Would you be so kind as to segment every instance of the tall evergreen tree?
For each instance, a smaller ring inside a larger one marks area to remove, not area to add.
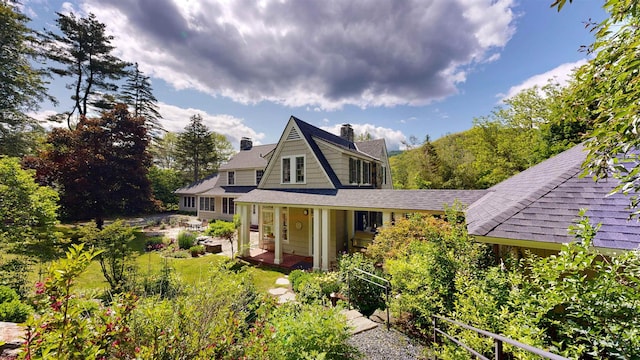
[[[134,117],[144,117],[146,120],[147,130],[149,134],[153,139],[157,140],[161,137],[164,130],[159,121],[162,117],[158,110],[157,100],[153,94],[153,90],[151,85],[150,78],[146,76],[139,70],[138,63],[135,63],[132,69],[128,73],[126,81],[122,88],[123,88],[121,97],[124,103],[128,105]]]
[[[196,114],[190,118],[190,122],[185,128],[183,133],[178,134],[176,149],[176,161],[181,171],[187,172],[194,182],[199,181],[203,174],[211,173],[218,169],[213,168],[215,157],[214,153],[215,149],[212,134],[208,127],[204,124],[200,115]]]
[[[73,104],[71,111],[61,114],[66,120],[70,130],[72,126],[72,118],[75,114],[81,117],[87,115],[91,107],[101,110],[106,110],[113,107],[115,98],[114,96],[118,88],[115,82],[125,76],[127,63],[112,54],[115,47],[110,44],[114,37],[106,34],[106,26],[97,20],[95,15],[91,14],[83,18],[77,18],[72,12],[68,15],[57,13],[56,23],[60,32],[46,31],[43,36],[46,57],[56,63],[48,69],[56,75],[63,77],[70,77],[74,80],[66,86],[73,91],[71,97]]]
[[[31,151],[33,143],[28,134],[38,130],[40,126],[36,121],[25,114],[25,112],[37,109],[42,101],[46,99],[54,101],[52,97],[48,96],[46,91],[43,72],[32,67],[32,62],[37,54],[34,46],[35,40],[34,31],[27,27],[28,17],[17,11],[15,7],[4,1],[0,1],[0,154],[15,156],[21,156]]]

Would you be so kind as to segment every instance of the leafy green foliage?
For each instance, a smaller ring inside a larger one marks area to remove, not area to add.
[[[632,208],[636,208],[640,202],[640,198],[637,193],[640,189],[640,154],[637,150],[640,146],[639,128],[640,121],[637,115],[640,111],[640,105],[637,100],[640,96],[640,85],[636,80],[640,65],[637,58],[637,50],[640,45],[640,13],[637,2],[632,0],[609,0],[604,2],[604,8],[610,16],[599,24],[591,24],[595,37],[594,43],[587,49],[595,57],[575,73],[575,89],[574,96],[568,100],[574,106],[584,109],[584,116],[593,128],[587,143],[589,152],[586,163],[585,174],[591,174],[598,179],[613,176],[621,180],[615,191],[630,195]],[[565,1],[555,1],[553,5],[560,10]],[[640,210],[634,210],[633,215],[638,215]]]
[[[64,216],[73,219],[94,219],[100,229],[106,214],[135,214],[151,209],[153,202],[150,183],[147,174],[151,159],[147,150],[148,140],[143,118],[132,118],[125,105],[117,105],[114,110],[103,113],[100,118],[82,118],[75,130],[54,129],[50,134],[48,140],[48,149],[40,154],[40,162],[36,164],[39,179],[41,183],[54,183],[61,188],[61,202]]]
[[[48,96],[43,78],[43,73],[33,67],[32,63],[36,58],[37,53],[32,45],[35,32],[26,26],[30,19],[18,11],[12,4],[2,1],[0,5],[0,65],[0,155],[6,155],[19,157],[28,153],[32,153],[35,142],[30,133],[41,130],[40,126],[36,121],[24,113],[28,111],[38,109],[41,102],[46,99],[53,101],[52,97]]]
[[[31,270],[31,261],[26,257],[17,257],[4,261],[0,257],[0,287],[5,286],[17,292],[20,298],[26,298],[28,292],[27,277]]]
[[[6,286],[0,286],[0,303],[10,302],[15,300],[19,300],[19,297],[16,291]]]
[[[13,300],[4,302],[0,301],[0,321],[10,322],[21,323],[27,320],[28,316],[34,311],[29,305],[23,303],[17,299]]]
[[[205,254],[205,249],[204,245],[194,245],[189,248],[189,252],[190,252],[192,257],[197,257]]]
[[[162,299],[172,299],[182,294],[184,286],[176,274],[174,269],[165,258],[162,263],[162,266],[157,275],[152,275],[144,278],[143,283],[144,294],[148,296],[151,295],[155,295]]]
[[[173,192],[177,189],[185,185],[183,177],[178,171],[171,169],[163,169],[153,165],[149,170],[148,176],[150,181],[154,199],[158,201],[160,210],[170,211],[178,209],[178,205],[179,197]]]
[[[218,220],[211,223],[209,225],[205,232],[205,234],[220,238],[225,239],[229,241],[231,245],[231,251],[233,255],[234,253],[233,243],[236,235],[236,231],[240,224],[239,220],[239,216],[234,216],[234,222],[222,221]]]
[[[112,291],[118,293],[125,291],[131,287],[135,268],[131,257],[132,253],[131,243],[136,239],[133,228],[125,224],[122,220],[118,220],[100,230],[93,226],[85,226],[82,231],[83,235],[82,241],[93,245],[97,249],[101,251],[97,256],[102,272]]]
[[[58,195],[52,188],[40,186],[35,182],[33,172],[22,169],[16,158],[0,157],[0,206],[0,246],[8,243],[27,242],[38,240],[40,231],[47,233],[56,222],[58,205],[57,206]]]
[[[134,117],[141,117],[145,118],[145,123],[147,127],[147,132],[153,139],[158,139],[164,131],[164,130],[158,119],[163,118],[158,111],[157,100],[153,94],[153,90],[151,85],[150,78],[146,76],[139,70],[138,63],[134,63],[133,69],[128,70],[126,81],[123,87],[121,98],[125,104],[129,106]]]
[[[50,266],[46,280],[36,285],[36,293],[34,301],[38,315],[27,322],[27,334],[23,350],[20,354],[21,359],[48,358],[73,359],[122,358],[128,353],[133,353],[129,340],[129,328],[125,326],[134,307],[136,299],[128,296],[118,297],[107,307],[85,307],[83,301],[73,301],[81,296],[74,291],[74,281],[100,252],[93,250],[84,250],[83,245],[74,245],[69,250],[66,257],[55,262]]]
[[[267,358],[288,360],[325,358],[326,359],[353,359],[358,351],[347,343],[350,334],[346,319],[340,315],[337,308],[326,308],[315,306],[288,303],[276,308],[269,322],[275,330],[270,339],[269,349]]]
[[[361,313],[367,317],[371,315],[378,309],[385,309],[384,289],[372,283],[375,282],[381,285],[387,285],[374,278],[369,278],[365,276],[367,280],[363,279],[363,274],[355,269],[361,270],[379,277],[383,277],[382,271],[376,268],[372,260],[367,258],[362,253],[355,253],[341,256],[338,263],[341,279],[344,283],[348,284],[347,293],[351,304]]]
[[[196,238],[195,234],[186,231],[182,231],[178,234],[177,239],[178,245],[180,249],[184,249],[187,250],[189,249],[195,244]]]

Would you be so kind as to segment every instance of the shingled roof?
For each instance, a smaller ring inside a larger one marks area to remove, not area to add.
[[[375,210],[405,211],[407,212],[420,211],[436,213],[442,213],[446,206],[451,206],[457,201],[465,207],[485,195],[486,190],[403,190],[381,189],[295,190],[274,190],[256,189],[237,199],[236,202],[245,202],[263,204],[305,207],[330,207],[334,209],[349,209],[353,208]]]
[[[227,163],[223,164],[219,167],[219,170],[249,169],[254,168],[259,169],[263,169],[266,167],[267,161],[264,156],[273,150],[277,144],[269,144],[265,145],[258,145],[252,146],[252,148],[248,150],[242,150],[233,156]]]
[[[214,174],[210,176],[200,180],[197,182],[193,183],[181,188],[177,189],[174,193],[180,195],[194,195],[214,188],[217,182],[218,178],[218,174]]]
[[[593,246],[609,249],[636,249],[640,243],[640,223],[635,220],[629,220],[628,198],[621,194],[607,195],[618,183],[612,179],[595,182],[589,177],[579,177],[582,172],[581,165],[587,157],[583,145],[578,145],[570,149],[524,171],[488,189],[487,194],[468,208],[466,215],[469,233],[476,236],[492,238],[536,241],[546,243],[565,243],[575,240],[568,232],[569,226],[577,221],[579,210],[583,208],[589,209],[586,214],[594,224],[601,223],[601,227],[593,242]]]

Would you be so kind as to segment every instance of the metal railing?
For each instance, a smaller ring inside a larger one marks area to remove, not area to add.
[[[491,360],[454,337],[448,334],[441,329],[437,327],[437,319],[445,321],[463,328],[494,339],[494,346],[495,360],[503,360],[507,358],[503,351],[503,344],[506,343],[547,359],[556,360],[569,360],[569,359],[529,345],[521,343],[512,339],[480,329],[474,327],[439,315],[433,315],[433,339],[434,343],[437,343],[437,334],[441,334],[479,359],[486,360]]]
[[[347,286],[348,292],[347,296],[350,307],[351,305],[351,276],[367,282],[376,286],[385,290],[385,294],[386,321],[387,329],[391,328],[390,327],[389,298],[390,294],[390,288],[391,288],[389,280],[388,280],[376,275],[357,268],[351,269],[357,272],[352,274],[351,270],[347,274]],[[371,280],[375,279],[376,281]]]

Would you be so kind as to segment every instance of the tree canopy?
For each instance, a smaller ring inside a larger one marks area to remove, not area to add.
[[[0,157],[0,244],[22,242],[34,239],[36,230],[49,229],[57,221],[58,195],[52,188],[38,185],[35,181],[33,171],[23,170],[17,158]]]
[[[147,149],[149,140],[146,132],[145,119],[131,117],[125,105],[117,105],[115,109],[105,113],[99,118],[82,118],[74,130],[56,128],[49,134],[47,150],[41,153],[41,163],[37,166],[41,181],[50,182],[58,186],[61,192],[61,202],[64,216],[73,219],[95,219],[100,229],[104,218],[107,214],[133,214],[150,209],[153,201],[150,183],[147,174],[152,161]]]
[[[44,74],[32,66],[36,53],[33,44],[35,40],[34,32],[27,25],[29,18],[4,1],[0,1],[0,144],[0,154],[12,156],[21,156],[32,151],[33,140],[30,134],[41,129],[38,122],[26,115],[27,111],[39,109],[39,103],[46,99],[54,101],[47,93],[43,78]]]
[[[116,81],[125,76],[127,63],[112,54],[115,47],[111,45],[113,37],[106,34],[106,26],[97,20],[94,14],[78,18],[73,13],[67,14],[57,13],[58,17],[56,21],[59,32],[48,30],[43,34],[45,56],[54,63],[47,69],[52,73],[62,77],[70,77],[73,81],[66,86],[73,91],[71,97],[73,102],[72,109],[61,116],[66,117],[67,125],[72,128],[72,118],[74,114],[80,116],[87,116],[91,106],[103,110],[112,108],[115,102],[115,93],[118,88]]]
[[[133,69],[128,70],[126,82],[122,87],[122,93],[121,97],[124,103],[128,105],[134,117],[143,117],[146,119],[147,131],[153,139],[159,139],[163,133],[164,129],[159,121],[162,117],[158,110],[157,100],[154,95],[149,76],[146,76],[139,70],[138,63],[134,63]]]

